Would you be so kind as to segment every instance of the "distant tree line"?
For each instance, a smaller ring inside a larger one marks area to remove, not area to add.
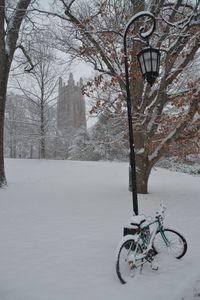
[[[126,115],[124,115],[124,121],[121,116],[105,114],[100,115],[98,122],[87,132],[84,127],[72,133],[58,132],[56,126],[57,122],[56,117],[56,105],[48,105],[44,108],[46,112],[43,117],[45,126],[45,130],[41,132],[41,107],[36,105],[33,101],[28,101],[24,95],[19,95],[12,93],[7,96],[5,120],[5,138],[4,149],[5,157],[16,158],[35,158],[85,160],[118,160],[123,161],[128,160],[128,149],[127,128],[122,129],[126,120]]]

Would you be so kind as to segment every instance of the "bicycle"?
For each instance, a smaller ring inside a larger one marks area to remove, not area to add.
[[[156,213],[155,218],[149,221],[143,216],[134,216],[130,226],[124,228],[124,236],[118,245],[117,254],[116,270],[118,277],[122,284],[126,283],[128,279],[134,277],[138,268],[139,268],[141,274],[143,265],[147,262],[151,263],[152,269],[157,270],[158,268],[155,263],[154,259],[156,255],[160,253],[167,252],[175,258],[179,259],[184,256],[187,250],[187,243],[185,238],[180,233],[175,230],[169,228],[165,228],[163,224],[166,207],[161,205],[160,211]]]

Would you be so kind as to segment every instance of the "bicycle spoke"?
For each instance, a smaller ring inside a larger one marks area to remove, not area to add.
[[[165,229],[164,231],[164,235],[166,236],[167,241],[164,240],[162,235],[159,231],[156,235],[154,240],[153,245],[154,248],[157,253],[168,253],[174,257],[177,258],[181,258],[185,253],[187,249],[187,245],[186,241],[180,234],[173,230],[169,229]]]
[[[118,256],[116,267],[117,274],[119,278],[122,283],[126,283],[129,279],[134,277],[139,270],[141,265],[142,265],[143,257],[141,254],[142,251],[140,246],[138,244],[136,248],[136,244],[134,240],[127,240],[121,247]],[[138,260],[137,258],[138,253],[140,256]]]

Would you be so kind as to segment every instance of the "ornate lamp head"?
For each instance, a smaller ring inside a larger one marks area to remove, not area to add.
[[[149,84],[152,86],[154,83],[159,74],[160,60],[160,53],[159,49],[150,47],[147,47],[143,49],[137,54],[137,56],[142,74]]]

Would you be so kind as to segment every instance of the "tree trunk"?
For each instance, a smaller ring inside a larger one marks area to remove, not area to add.
[[[137,192],[143,194],[147,194],[148,192],[148,181],[151,170],[153,165],[148,159],[148,153],[149,152],[145,151],[146,136],[144,128],[138,124],[137,125],[137,130],[135,127],[134,134],[135,151],[136,170],[136,174]],[[129,171],[129,190],[133,190],[130,184],[131,175]]]
[[[46,153],[45,145],[46,147],[45,142],[46,144],[45,135],[45,121],[44,112],[45,114],[44,109],[45,111],[44,102],[44,86],[42,81],[42,92],[40,102],[41,100],[40,107],[40,157],[41,159],[45,159],[46,154],[45,151]]]
[[[3,136],[4,120],[4,111],[2,103],[1,94],[0,96],[0,100],[1,98],[0,105],[0,187],[6,185],[6,180],[4,168],[4,163],[3,146]]]
[[[136,171],[137,169],[136,175],[137,189],[137,193],[146,194],[148,193],[148,181],[149,177],[152,167],[149,163],[147,158],[145,158],[141,154],[139,158],[137,154],[136,157]],[[131,180],[131,168],[129,168],[129,190],[132,191]]]
[[[7,87],[8,80],[10,68],[13,58],[14,53],[16,48],[16,44],[18,39],[20,27],[24,17],[26,13],[31,0],[19,0],[16,4],[16,8],[9,21],[6,15],[6,9],[5,1],[0,0],[0,187],[6,185],[6,179],[4,167],[4,152],[3,148],[4,140],[4,122]],[[7,23],[7,29],[6,26],[6,21]]]
[[[45,143],[45,138],[44,134],[40,136],[40,157],[41,159],[45,159],[46,158]]]
[[[30,150],[30,159],[33,159],[33,145],[31,145]]]
[[[0,63],[0,187],[4,186],[7,184],[6,179],[4,167],[4,128],[5,110],[6,96],[8,77],[8,72],[6,69],[5,65],[2,64],[4,63]]]
[[[142,157],[137,158],[137,156],[136,155],[137,169],[137,189],[138,193],[145,194],[149,193],[148,192],[148,181],[151,170],[152,167],[150,166],[147,158],[140,156]]]

